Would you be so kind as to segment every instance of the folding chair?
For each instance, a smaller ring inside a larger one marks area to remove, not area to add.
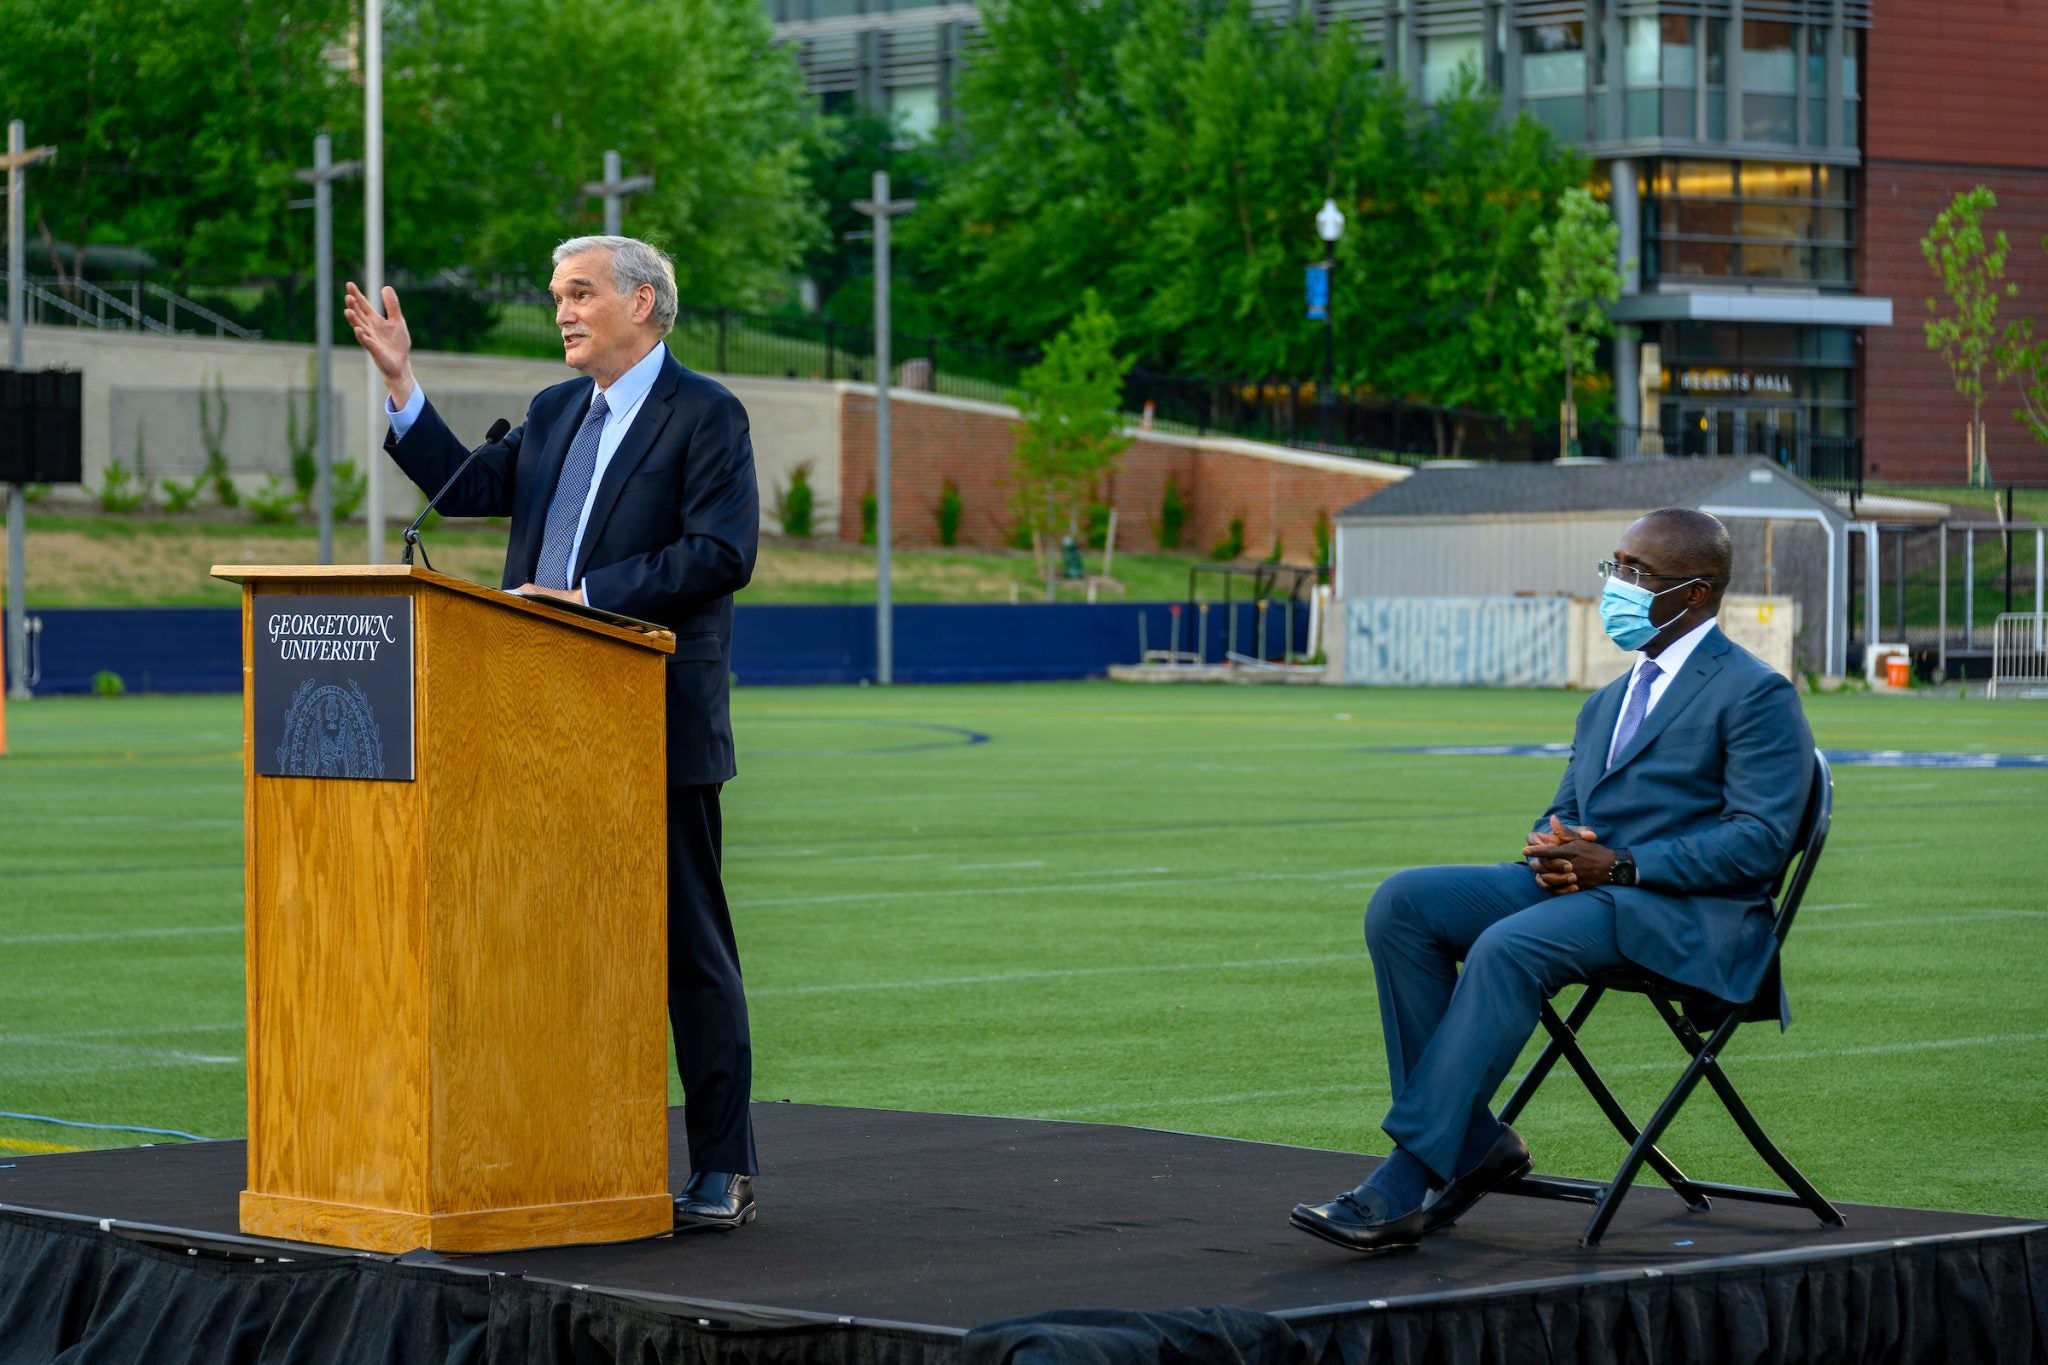
[[[1631,1149],[1613,1178],[1607,1182],[1529,1175],[1503,1188],[1512,1193],[1596,1204],[1580,1245],[1597,1246],[1641,1168],[1647,1163],[1695,1213],[1710,1208],[1710,1196],[1806,1208],[1830,1228],[1843,1225],[1842,1216],[1768,1138],[1722,1069],[1719,1059],[1741,1022],[1777,1018],[1780,998],[1780,953],[1829,832],[1832,806],[1832,778],[1828,763],[1817,749],[1814,782],[1793,848],[1771,889],[1776,906],[1771,962],[1753,999],[1737,1006],[1636,968],[1605,972],[1592,979],[1566,1019],[1546,1000],[1540,1019],[1551,1040],[1499,1112],[1502,1123],[1514,1122],[1560,1057],[1568,1062]],[[1645,996],[1692,1059],[1646,1126],[1639,1130],[1583,1052],[1577,1036],[1601,999],[1612,990]],[[1784,1191],[1691,1180],[1655,1145],[1702,1078],[1709,1083],[1756,1152],[1787,1187]]]

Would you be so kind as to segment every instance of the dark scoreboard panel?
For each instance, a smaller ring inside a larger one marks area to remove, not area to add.
[[[82,374],[75,371],[16,371],[0,369],[0,483],[82,483]]]

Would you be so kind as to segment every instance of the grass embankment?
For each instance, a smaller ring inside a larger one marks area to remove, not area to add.
[[[210,578],[211,565],[223,563],[285,564],[317,562],[317,535],[309,524],[269,526],[227,516],[75,515],[37,511],[29,517],[26,553],[30,608],[141,606],[235,605],[239,588]],[[893,599],[899,602],[994,602],[1043,600],[1044,584],[1028,552],[898,548],[893,557]],[[862,603],[875,599],[875,556],[872,548],[767,537],[763,540],[753,582],[740,596],[741,602],[771,604]],[[436,569],[495,586],[501,578],[507,532],[501,524],[451,523],[432,527],[425,542]],[[1116,587],[1099,588],[1098,600],[1160,601],[1184,599],[1193,558],[1182,555],[1117,553],[1112,565]],[[360,563],[367,554],[364,528],[345,526],[336,530],[336,560]],[[1086,583],[1058,582],[1060,600],[1084,600]],[[395,559],[402,524],[386,527],[385,555]],[[1087,570],[1100,572],[1101,554],[1084,555]]]

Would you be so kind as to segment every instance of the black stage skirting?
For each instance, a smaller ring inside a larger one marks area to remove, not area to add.
[[[1287,1208],[1351,1186],[1373,1163],[1357,1155],[1109,1126],[772,1104],[755,1109],[768,1174],[757,1181],[761,1220],[743,1231],[465,1258],[363,1256],[244,1238],[235,1231],[244,1144],[228,1142],[19,1158],[0,1172],[0,1362],[357,1363],[832,1362],[884,1365],[1014,1362],[1588,1362],[2048,1362],[2048,1226],[1989,1216],[1846,1205],[1847,1227],[1829,1232],[1802,1211],[1725,1203],[1694,1215],[1657,1184],[1634,1191],[1600,1249],[1578,1247],[1586,1206],[1497,1195],[1413,1255],[1360,1259],[1290,1229]],[[673,1151],[682,1151],[679,1110],[671,1116]]]

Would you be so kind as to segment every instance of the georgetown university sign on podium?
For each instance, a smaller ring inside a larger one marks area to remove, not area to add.
[[[254,602],[252,703],[255,771],[260,776],[408,780],[414,779],[413,601],[409,597],[367,594],[342,596],[257,596]]]

